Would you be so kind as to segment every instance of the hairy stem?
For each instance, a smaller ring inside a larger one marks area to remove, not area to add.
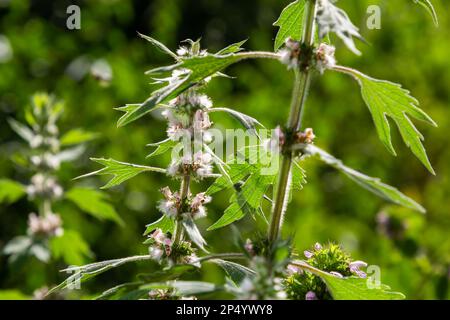
[[[181,183],[180,191],[181,207],[180,212],[178,212],[178,217],[173,237],[173,244],[176,245],[183,239],[183,228],[181,219],[180,214],[182,213],[181,211],[184,205],[185,199],[187,198],[189,191],[190,180],[190,176],[191,175],[187,174],[183,176],[183,179]]]
[[[288,196],[292,163],[292,151],[283,153],[277,182],[274,189],[274,195],[271,220],[268,233],[268,240],[272,243],[278,238],[280,231]],[[300,129],[304,107],[309,92],[311,73],[309,68],[295,69],[295,79],[289,117],[287,125],[287,130],[290,134]],[[301,42],[309,47],[313,45],[314,41],[314,32],[316,8],[316,0],[307,0],[305,7],[305,15],[304,20],[303,33]]]

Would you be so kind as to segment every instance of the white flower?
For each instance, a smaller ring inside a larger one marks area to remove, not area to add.
[[[62,225],[62,221],[59,215],[52,213],[48,213],[43,217],[38,216],[34,213],[30,213],[28,220],[28,232],[32,235],[57,236],[61,236],[63,233]]]
[[[210,202],[212,198],[210,196],[206,196],[205,192],[197,194],[191,201],[191,205],[190,203],[192,217],[195,219],[201,218],[206,216],[207,212],[205,207],[203,205]]]
[[[180,47],[176,52],[178,56],[185,56],[189,54],[189,50],[185,47]]]
[[[285,42],[285,48],[279,51],[280,57],[279,59],[281,63],[285,64],[287,66],[288,70],[297,68],[299,63],[300,47],[300,43],[291,39],[292,38],[287,38]]]
[[[316,52],[316,67],[318,71],[322,74],[323,74],[325,70],[330,69],[331,69],[336,66],[335,51],[335,47],[322,42]]]
[[[193,127],[195,131],[202,131],[210,128],[212,124],[207,113],[202,110],[197,110],[195,114],[194,115]]]
[[[164,251],[160,248],[156,246],[150,246],[149,249],[149,254],[152,259],[156,261],[160,261],[164,253]]]
[[[166,199],[160,201],[158,207],[158,208],[162,213],[171,218],[172,218],[176,217],[178,213],[178,209],[180,202],[180,198],[178,193],[172,193],[170,189],[167,187],[161,189],[161,191]],[[155,234],[158,230],[160,233],[160,229],[156,229]]]

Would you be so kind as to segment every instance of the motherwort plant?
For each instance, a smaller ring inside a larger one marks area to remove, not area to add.
[[[422,143],[423,138],[412,122],[412,118],[434,125],[434,121],[418,107],[418,101],[398,84],[373,78],[351,68],[338,65],[331,39],[334,34],[355,54],[361,54],[353,39],[363,39],[345,12],[329,0],[297,0],[286,7],[275,24],[279,29],[275,42],[275,52],[242,51],[243,42],[233,44],[213,54],[201,49],[199,41],[189,40],[174,53],[160,42],[147,36],[142,37],[175,60],[174,64],[147,71],[159,86],[144,103],[127,105],[118,109],[124,113],[117,124],[120,128],[155,110],[161,110],[168,123],[166,140],[152,145],[157,148],[148,158],[168,152],[172,153],[172,161],[166,169],[126,163],[110,159],[92,159],[105,167],[87,175],[108,174],[114,176],[105,187],[115,186],[143,172],[156,172],[165,174],[180,182],[177,191],[163,186],[158,207],[162,214],[161,218],[147,226],[145,243],[149,246],[149,254],[96,263],[69,269],[75,274],[53,290],[64,288],[75,279],[85,280],[110,269],[132,261],[155,260],[161,264],[162,271],[140,277],[138,281],[118,286],[103,293],[100,298],[132,297],[137,298],[176,299],[199,294],[223,291],[236,297],[248,299],[401,299],[404,295],[392,291],[378,280],[367,277],[364,261],[355,261],[336,244],[316,244],[301,255],[280,234],[288,205],[295,191],[301,190],[306,181],[301,162],[313,157],[338,170],[364,188],[390,202],[421,212],[425,211],[423,207],[394,188],[346,166],[340,161],[314,144],[315,136],[313,129],[304,127],[302,122],[312,77],[334,71],[351,76],[360,86],[363,99],[370,111],[379,137],[391,153],[396,154],[392,144],[388,118],[394,121],[405,143],[430,172],[434,173]],[[257,120],[235,110],[213,106],[212,100],[203,93],[204,87],[215,77],[225,76],[223,69],[244,59],[276,59],[295,75],[291,104],[287,123],[276,128],[269,139],[258,133],[261,125]],[[224,227],[250,214],[267,221],[267,232],[255,231],[259,235],[241,242],[242,251],[238,253],[209,253],[208,251],[220,252],[220,248],[209,248],[195,222],[207,214],[206,207],[214,194],[223,190],[230,190],[230,204],[218,221],[209,227],[208,231]],[[255,144],[245,145],[224,158],[210,144],[221,140],[211,130],[210,112],[226,111],[239,120],[257,138]],[[215,284],[196,281],[183,281],[183,274],[200,267],[204,263],[215,263],[224,269],[227,276],[226,284]],[[195,194],[191,192],[191,183],[208,178],[216,179],[206,191]],[[436,17],[430,1],[413,1],[424,6]],[[266,201],[271,204],[270,218],[265,215],[262,204]],[[274,163],[279,166],[274,170],[268,170]],[[240,259],[242,264],[230,261]]]
[[[53,97],[39,92],[32,97],[30,106],[25,109],[25,115],[26,125],[11,118],[7,120],[11,127],[29,145],[10,157],[23,168],[19,170],[30,177],[27,183],[1,178],[0,183],[0,203],[12,204],[25,196],[36,210],[28,214],[28,221],[26,235],[18,236],[9,241],[2,250],[3,254],[8,255],[10,263],[14,265],[26,262],[27,258],[35,257],[40,261],[46,263],[56,262],[61,259],[68,265],[84,263],[92,255],[89,246],[83,239],[82,235],[70,226],[64,224],[63,217],[64,212],[58,212],[54,207],[61,208],[58,204],[68,200],[89,214],[101,219],[108,219],[122,222],[114,209],[106,200],[106,195],[102,194],[95,190],[77,187],[65,191],[57,176],[62,163],[74,161],[81,156],[85,149],[83,143],[95,138],[95,134],[76,129],[72,130],[61,136],[57,124],[58,120],[63,112],[64,104]],[[17,270],[12,266],[11,270]]]

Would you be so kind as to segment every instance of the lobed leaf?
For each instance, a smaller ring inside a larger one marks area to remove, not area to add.
[[[79,233],[73,230],[69,230],[65,229],[63,235],[61,236],[51,238],[49,242],[49,246],[53,256],[57,259],[62,258],[67,265],[80,265],[86,263],[86,259],[92,257],[92,253],[88,245]]]
[[[339,160],[314,145],[307,145],[304,149],[305,154],[318,156],[322,161],[340,171],[359,185],[378,196],[388,201],[423,213],[427,211],[422,206],[393,187],[381,182],[381,179],[370,177],[346,166]]]
[[[105,167],[99,170],[80,176],[75,179],[83,178],[95,175],[113,175],[113,178],[105,185],[100,189],[106,189],[115,186],[119,185],[125,181],[130,179],[141,173],[150,171],[164,173],[167,171],[161,168],[152,167],[121,162],[117,161],[113,159],[95,158],[91,158],[91,160],[101,164],[105,166]]]
[[[179,142],[171,140],[172,139],[167,139],[160,142],[152,144],[148,144],[147,146],[157,147],[153,152],[149,154],[146,158],[151,158],[165,153],[173,149]]]
[[[144,232],[144,236],[148,235],[149,234],[156,229],[161,229],[163,233],[169,233],[167,232],[173,233],[175,228],[175,221],[165,215],[164,214],[161,218],[154,222],[147,225],[146,226],[146,231]]]
[[[387,81],[372,78],[356,70],[343,67],[336,67],[335,70],[352,75],[358,82],[361,87],[362,96],[372,115],[373,120],[375,124],[379,138],[392,154],[396,155],[391,138],[389,123],[387,117],[390,117],[396,124],[403,140],[413,153],[433,175],[435,173],[427,156],[425,149],[422,143],[424,137],[416,128],[409,117],[423,121],[433,126],[437,126],[435,122],[422,110],[418,107],[419,103],[415,98],[411,96],[409,91],[402,88],[401,85]]]

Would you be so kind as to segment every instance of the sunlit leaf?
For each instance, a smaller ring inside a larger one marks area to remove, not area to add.
[[[151,158],[159,155],[164,154],[173,149],[179,142],[171,140],[172,139],[167,139],[157,143],[149,144],[146,146],[156,147],[156,149],[145,158]]]
[[[5,203],[9,204],[13,203],[17,201],[24,196],[26,192],[25,190],[25,186],[15,181],[7,179],[0,179],[0,203]]]
[[[68,191],[65,195],[65,197],[73,202],[82,210],[100,220],[111,220],[121,225],[125,224],[121,218],[115,210],[113,206],[108,202],[108,196],[104,193],[100,191],[92,189],[75,187]]]
[[[122,162],[117,161],[113,159],[91,158],[91,160],[99,163],[105,166],[104,168],[81,176],[76,179],[83,178],[95,175],[113,175],[113,178],[105,185],[100,188],[105,189],[119,185],[125,181],[130,179],[143,172],[147,172],[152,171],[156,172],[165,173],[165,169],[140,165],[133,164]]]
[[[241,41],[230,45],[220,50],[220,51],[215,54],[219,55],[223,55],[235,53],[239,52],[243,50],[242,45],[246,43],[247,42],[247,38],[246,40]]]
[[[370,177],[346,166],[339,160],[324,151],[313,145],[306,145],[304,151],[306,155],[316,155],[323,161],[329,165],[340,171],[359,185],[380,197],[391,202],[408,208],[422,212],[426,210],[419,204],[410,198],[406,196],[397,189],[382,182],[377,178]]]
[[[387,81],[375,79],[363,74],[356,70],[343,67],[336,67],[336,70],[352,75],[357,80],[361,87],[361,92],[364,100],[370,111],[377,130],[378,136],[390,152],[394,155],[396,155],[391,139],[390,126],[387,117],[390,117],[396,124],[405,143],[430,172],[434,174],[434,171],[429,161],[424,147],[422,143],[423,136],[416,128],[409,117],[423,121],[433,126],[437,126],[435,122],[422,110],[418,107],[419,103],[415,98],[411,96],[409,91],[402,88],[401,85]]]
[[[247,267],[237,263],[220,259],[214,259],[209,261],[220,266],[226,273],[236,285],[240,284],[244,278],[249,277],[255,276],[255,272]]]
[[[256,134],[255,128],[258,126],[264,127],[263,126],[258,120],[243,113],[237,111],[233,109],[228,108],[216,107],[218,108],[213,108],[207,111],[212,112],[222,111],[229,114],[239,121],[246,129],[250,130],[254,133]]]
[[[173,52],[163,44],[157,40],[151,37],[138,33],[139,36],[144,39],[148,41],[158,49],[162,52],[169,55],[175,59],[175,60],[179,60],[179,57]]]
[[[26,141],[29,142],[32,140],[35,135],[34,133],[30,128],[23,124],[9,117],[8,122],[13,130],[22,138]]]
[[[79,129],[74,129],[69,131],[62,136],[60,140],[61,146],[66,146],[71,145],[78,144],[90,141],[98,137],[98,134],[96,133],[84,131],[83,129],[77,128]]]
[[[184,229],[191,240],[201,249],[206,252],[208,251],[204,248],[207,244],[205,240],[201,234],[197,226],[191,217],[187,217],[182,220],[182,222]]]
[[[283,9],[283,10],[278,20],[272,25],[280,27],[279,28],[274,44],[275,51],[279,49],[283,44],[287,38],[291,38],[298,41],[301,39],[303,15],[304,15],[305,0],[298,0],[293,2]]]
[[[62,258],[67,265],[81,265],[85,263],[88,258],[92,257],[92,253],[90,250],[89,246],[81,236],[79,233],[73,230],[69,230],[65,229],[63,235],[61,236],[51,238],[49,244],[52,254],[56,259]]]
[[[146,230],[144,234],[144,236],[149,234],[156,229],[161,229],[163,233],[169,233],[167,232],[173,233],[174,231],[175,225],[175,221],[165,215],[164,214],[161,218],[154,222],[147,225],[146,226]]]

